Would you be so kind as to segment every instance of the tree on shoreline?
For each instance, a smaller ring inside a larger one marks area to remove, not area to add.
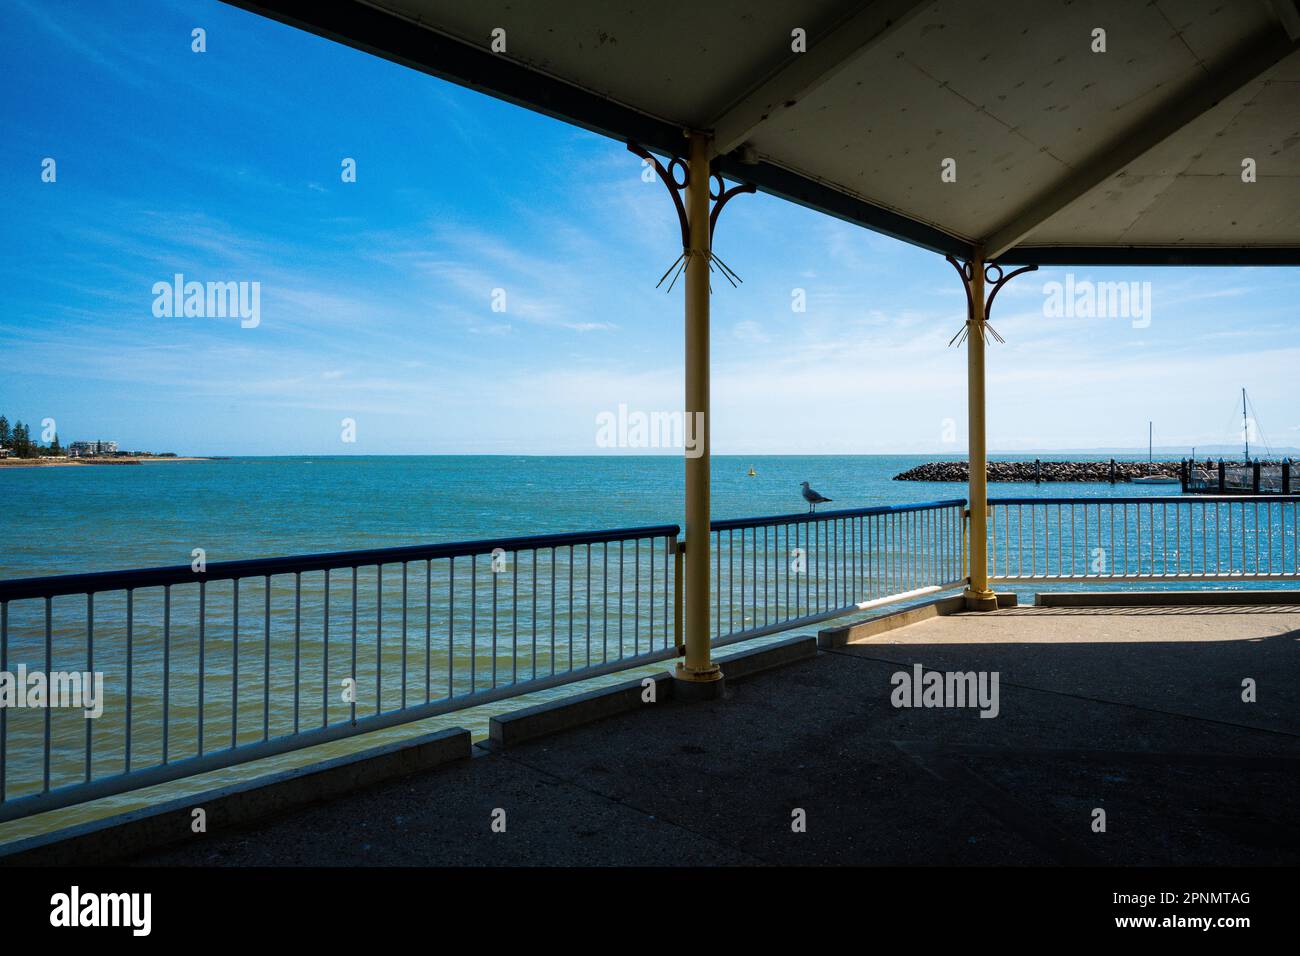
[[[15,458],[24,459],[61,454],[56,433],[53,442],[48,448],[31,439],[30,428],[19,420],[15,420],[12,427],[6,417],[0,415],[0,448],[8,448]]]

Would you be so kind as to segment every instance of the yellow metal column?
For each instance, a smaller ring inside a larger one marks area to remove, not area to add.
[[[689,178],[686,190],[686,211],[689,228],[689,243],[685,284],[685,403],[687,416],[697,429],[695,449],[688,448],[685,458],[685,569],[684,660],[678,663],[675,676],[683,683],[678,688],[704,696],[720,691],[722,674],[719,667],[711,662],[709,621],[711,597],[710,472],[711,429],[710,389],[710,320],[709,255],[710,248],[709,137],[692,132],[689,150]]]
[[[988,584],[987,527],[987,463],[985,397],[985,264],[981,256],[970,261],[971,274],[969,280],[970,306],[970,326],[967,338],[968,376],[969,528],[969,584],[964,594],[967,610],[997,610],[996,596]]]

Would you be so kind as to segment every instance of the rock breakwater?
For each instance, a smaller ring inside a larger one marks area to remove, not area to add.
[[[1107,461],[1087,462],[1045,461],[992,461],[988,463],[987,478],[988,482],[1130,482],[1136,477],[1155,475],[1177,479],[1182,462],[1115,462]],[[969,464],[965,461],[945,461],[923,464],[895,476],[894,480],[909,481],[963,482],[969,481]]]

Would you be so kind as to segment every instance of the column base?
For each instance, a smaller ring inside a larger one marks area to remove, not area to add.
[[[998,601],[997,596],[992,590],[976,591],[967,588],[963,594],[965,610],[983,612],[998,610]]]
[[[689,701],[715,700],[722,697],[725,689],[725,679],[720,668],[716,664],[700,671],[689,669],[682,663],[677,663],[674,673],[673,695],[675,699]]]

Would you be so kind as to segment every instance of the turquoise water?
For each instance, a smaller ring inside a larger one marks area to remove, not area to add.
[[[209,561],[432,543],[523,534],[595,530],[683,521],[683,465],[677,456],[528,457],[491,456],[243,458],[201,462],[160,462],[129,466],[0,469],[0,578],[7,578],[190,563],[192,548],[204,548]],[[834,499],[834,508],[853,508],[965,497],[965,484],[892,481],[893,476],[936,456],[723,457],[713,459],[713,517],[734,518],[802,512],[806,507],[798,494],[801,480]],[[994,484],[990,494],[1093,497],[1169,494],[1176,486],[1063,484]]]

